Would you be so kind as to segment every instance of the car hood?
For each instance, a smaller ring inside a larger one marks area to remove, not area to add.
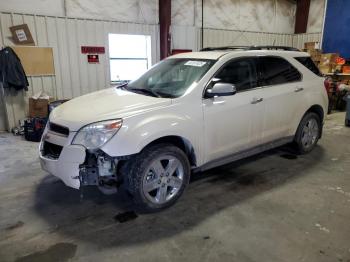
[[[50,115],[50,121],[57,124],[68,127],[72,131],[78,131],[83,126],[94,122],[131,116],[137,114],[151,110],[153,110],[171,105],[171,99],[167,98],[160,98],[138,94],[118,88],[113,87],[100,91],[81,96],[71,100],[59,106],[52,111]]]

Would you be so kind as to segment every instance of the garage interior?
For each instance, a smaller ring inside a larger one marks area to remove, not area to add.
[[[0,89],[0,261],[238,261],[242,262],[261,261],[350,261],[350,176],[350,128],[343,124],[350,113],[350,105],[345,102],[349,86],[350,66],[349,29],[346,22],[350,18],[348,1],[306,0],[129,0],[108,0],[104,1],[82,0],[0,0],[0,47],[12,47],[20,58],[27,74],[28,90]],[[158,213],[144,214],[135,212],[130,196],[123,189],[114,195],[104,195],[94,187],[86,188],[82,199],[80,192],[65,186],[60,180],[41,169],[38,157],[39,142],[26,141],[23,136],[25,119],[47,115],[49,102],[67,100],[117,85],[137,78],[159,61],[173,54],[200,50],[205,47],[234,46],[252,46],[256,45],[289,46],[308,52],[329,83],[329,113],[326,117],[322,138],[310,154],[298,155],[287,145],[224,166],[193,174],[184,196],[173,206]],[[33,98],[46,101],[39,109],[32,108]],[[25,40],[18,34],[14,30],[23,32]]]

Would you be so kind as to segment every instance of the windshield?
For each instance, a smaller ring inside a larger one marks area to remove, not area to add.
[[[166,97],[173,98],[182,96],[193,83],[198,82],[216,61],[217,60],[191,59],[188,58],[184,59],[167,59],[161,62],[152,68],[139,78],[136,80],[129,83],[125,88],[131,91],[143,93],[147,95],[152,95],[158,97]]]

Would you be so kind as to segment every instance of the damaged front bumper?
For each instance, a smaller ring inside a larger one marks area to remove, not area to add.
[[[72,145],[71,142],[75,134],[73,132],[66,136],[45,129],[42,140],[40,144],[40,152],[39,156],[42,169],[62,180],[66,185],[72,188],[80,189],[84,186],[94,185],[99,187],[100,190],[107,194],[115,193],[118,185],[116,170],[118,160],[109,156],[100,150],[89,152],[83,145]]]
[[[62,147],[63,148],[58,159],[54,159],[43,155],[43,151],[40,152],[40,162],[42,169],[57,177],[63,181],[66,185],[73,188],[78,189],[80,188],[80,177],[79,179],[80,171],[80,165],[84,163],[86,156],[86,152],[84,146],[74,145],[67,145]]]

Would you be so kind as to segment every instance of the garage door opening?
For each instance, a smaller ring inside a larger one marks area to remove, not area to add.
[[[140,76],[145,72],[151,67],[151,37],[147,35],[138,35],[116,34],[109,34],[109,45],[110,67],[110,75],[112,83],[122,83],[137,79]]]

